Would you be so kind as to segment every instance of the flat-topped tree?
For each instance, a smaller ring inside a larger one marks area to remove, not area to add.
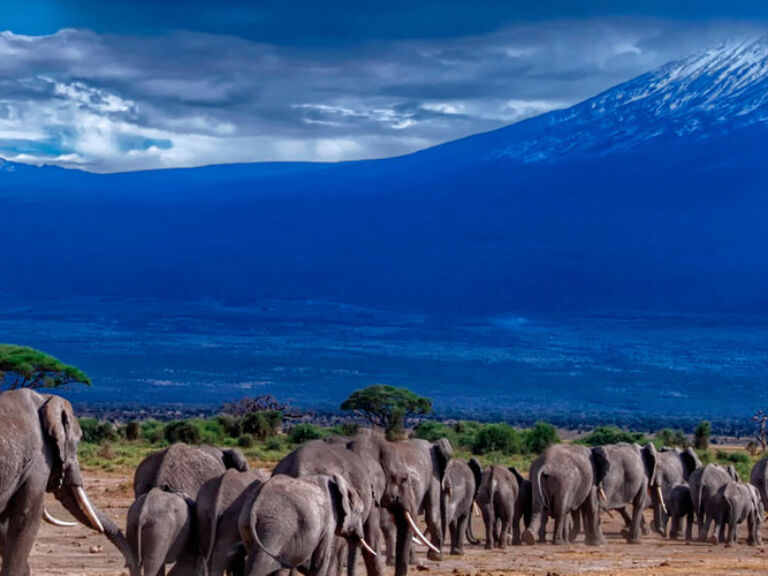
[[[37,389],[44,388],[60,388],[77,383],[91,386],[91,380],[84,372],[74,366],[68,365],[53,357],[41,351],[29,347],[9,344],[0,344],[0,391],[27,388]]]
[[[373,385],[363,389],[355,391],[341,404],[341,410],[348,411],[353,411],[363,416],[371,422],[372,426],[379,426],[388,432],[404,425],[405,420],[410,417],[429,414],[432,410],[432,400],[422,397],[407,389],[384,385]]]

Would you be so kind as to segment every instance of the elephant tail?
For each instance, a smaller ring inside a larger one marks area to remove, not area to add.
[[[254,514],[249,525],[250,535],[253,543],[267,555],[278,563],[281,568],[293,571],[295,567],[284,562],[279,555],[273,553],[266,547],[258,536],[258,532],[256,527],[257,519]]]
[[[208,576],[209,569],[209,565],[214,548],[219,525],[222,515],[221,506],[223,479],[221,479],[216,491],[213,508],[210,512],[209,524],[209,540],[203,553],[201,559],[203,576]]]
[[[445,543],[448,524],[447,512],[449,498],[451,498],[453,493],[453,488],[449,477],[446,474],[441,484],[440,510],[442,534],[442,541]]]
[[[697,496],[696,500],[697,504],[695,512],[699,526],[703,526],[704,515],[704,511],[705,505],[703,495],[703,482],[701,482],[697,488]]]
[[[143,539],[142,532],[145,521],[146,507],[142,506],[137,523],[136,542],[135,548],[136,556],[135,562],[137,574],[142,575],[143,565],[142,540]]]
[[[532,489],[537,489],[537,494],[539,498],[542,505],[543,509],[549,509],[549,505],[542,486],[542,476],[544,477],[548,476],[545,471],[544,472],[543,467],[538,469],[532,483]],[[536,494],[532,494],[533,497]]]

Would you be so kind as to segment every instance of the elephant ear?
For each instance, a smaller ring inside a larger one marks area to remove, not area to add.
[[[726,469],[727,472],[730,477],[734,480],[738,482],[741,480],[738,472],[733,465],[729,465]]]
[[[641,449],[641,453],[649,486],[654,486],[657,482],[657,467],[658,455],[655,446],[650,441]]]
[[[475,495],[479,489],[482,482],[482,475],[483,473],[482,466],[477,458],[473,457],[468,461],[468,465],[472,471],[475,478]]]
[[[433,443],[432,451],[434,452],[438,467],[440,480],[444,477],[448,464],[453,456],[453,450],[449,441],[445,438],[441,438]]]
[[[698,456],[692,448],[690,446],[680,453],[680,457],[683,468],[683,478],[687,482],[693,472],[693,471],[701,467],[701,462]]]
[[[347,483],[343,476],[334,473],[332,480],[329,484],[335,503],[338,519],[336,532],[343,535],[350,534],[350,529],[352,518],[352,496]]]
[[[514,475],[518,483],[518,486],[522,486],[522,484],[525,480],[525,479],[520,472],[516,467],[512,466],[513,467],[509,467],[509,471]]]
[[[77,449],[82,433],[69,402],[57,396],[51,396],[41,409],[41,421],[44,432],[55,444],[57,456],[64,470],[69,469],[75,462],[77,455]]]
[[[233,449],[222,450],[222,455],[224,466],[228,469],[234,469],[244,473],[250,469],[247,461],[241,451],[233,448]]]
[[[593,466],[594,484],[599,486],[607,475],[610,468],[610,462],[608,454],[604,447],[599,446],[591,449],[591,453],[590,458]]]

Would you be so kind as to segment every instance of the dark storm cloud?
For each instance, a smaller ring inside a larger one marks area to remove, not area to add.
[[[453,38],[386,39],[358,41],[354,44],[292,45],[258,42],[234,35],[171,31],[151,35],[111,34],[69,29],[45,36],[26,36],[8,32],[0,34],[0,156],[30,162],[47,162],[101,171],[263,160],[338,160],[395,155],[500,126],[559,107],[570,105],[674,58],[729,38],[757,35],[761,27],[749,23],[727,22],[682,23],[648,18],[624,17],[514,24],[493,32]]]

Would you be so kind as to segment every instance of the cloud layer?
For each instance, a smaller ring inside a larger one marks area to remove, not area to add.
[[[235,162],[302,160],[333,161],[398,155],[474,133],[492,129],[556,108],[567,106],[665,62],[724,40],[762,33],[756,26],[737,22],[683,23],[650,19],[628,18],[560,21],[514,26],[489,34],[452,39],[391,40],[332,47],[281,46],[257,43],[239,37],[175,31],[155,36],[105,35],[83,30],[66,29],[48,36],[28,36],[0,32],[0,156],[16,161],[53,164],[104,172]]]

